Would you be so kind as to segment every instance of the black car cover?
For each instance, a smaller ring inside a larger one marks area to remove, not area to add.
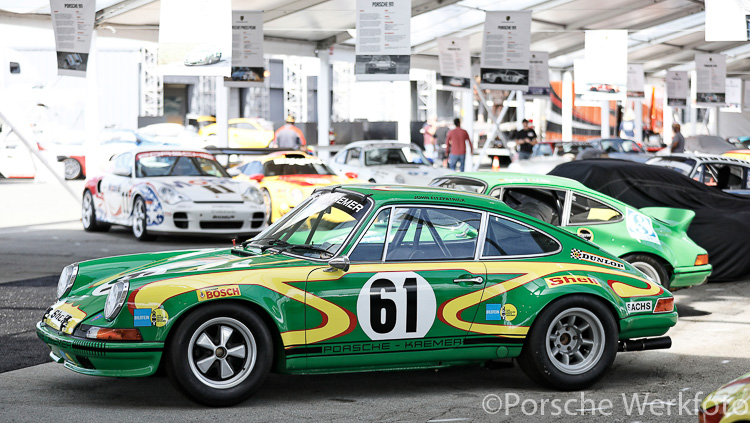
[[[607,159],[594,159],[564,163],[552,170],[549,174],[577,180],[590,188],[620,200],[636,208],[651,207],[669,207],[693,210],[696,215],[687,232],[692,240],[708,251],[709,261],[713,268],[710,281],[736,280],[750,275],[750,209],[750,198],[730,194],[695,181],[674,170],[627,161]]]

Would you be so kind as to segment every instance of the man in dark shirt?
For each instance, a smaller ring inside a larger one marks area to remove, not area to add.
[[[530,158],[533,151],[533,147],[537,142],[537,136],[533,128],[530,127],[528,120],[524,119],[522,122],[523,128],[517,131],[515,135],[517,149],[519,153],[519,159],[524,160]]]
[[[456,170],[457,164],[460,160],[460,171],[463,172],[465,168],[466,143],[468,143],[472,153],[473,153],[473,146],[470,137],[467,132],[460,127],[460,119],[454,119],[455,128],[449,132],[446,137],[446,152],[448,156],[450,169]]]

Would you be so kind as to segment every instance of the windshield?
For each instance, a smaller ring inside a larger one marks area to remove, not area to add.
[[[340,250],[346,240],[356,227],[367,215],[371,207],[368,201],[359,195],[339,191],[335,192],[326,191],[315,194],[277,222],[247,243],[251,247],[258,247],[262,250],[273,248],[312,258],[325,259],[332,257]]]
[[[305,158],[278,158],[264,163],[264,169],[263,174],[266,176],[293,175],[333,175],[336,173],[332,170],[320,160]]]
[[[652,165],[663,167],[677,171],[681,173],[686,176],[690,176],[690,173],[694,166],[696,162],[695,160],[691,159],[677,157],[673,158],[663,157],[659,157],[648,161],[647,164]]]
[[[605,153],[614,152],[637,153],[643,153],[642,148],[635,142],[631,140],[601,140],[601,148]]]
[[[207,153],[200,152],[180,151],[160,151],[156,152],[150,152],[140,153],[136,155],[136,177],[140,178],[147,177],[188,176],[200,176],[229,177],[223,167],[217,162],[213,156]]]
[[[417,164],[425,164],[429,163],[420,150],[415,149],[408,146],[396,147],[373,148],[365,151],[365,166],[382,165]]]
[[[446,177],[442,178],[437,178],[430,183],[431,186],[470,192],[475,193],[483,193],[487,187],[486,183],[476,180],[464,178],[450,177]]]

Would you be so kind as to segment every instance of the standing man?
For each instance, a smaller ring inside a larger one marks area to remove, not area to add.
[[[304,135],[301,130],[294,125],[295,120],[292,115],[288,115],[286,119],[286,124],[276,130],[274,134],[274,139],[272,142],[272,146],[285,149],[299,149],[307,144]]]
[[[423,126],[420,131],[423,135],[423,140],[424,148],[426,155],[427,159],[435,160],[436,144],[436,138],[435,136],[437,127],[436,126],[436,118],[430,118]]]
[[[684,153],[684,148],[685,140],[683,136],[680,131],[681,127],[679,123],[672,123],[672,127],[674,134],[672,139],[671,150],[672,153]]]
[[[533,128],[530,127],[527,119],[523,119],[522,123],[523,127],[521,130],[516,131],[516,147],[519,153],[519,159],[522,160],[529,159],[533,152],[533,146],[537,144],[537,136]]]
[[[465,169],[466,142],[468,142],[470,149],[473,155],[473,146],[469,134],[459,126],[461,122],[459,118],[454,119],[455,128],[449,132],[446,137],[446,154],[448,155],[449,165],[448,167],[453,170],[456,170],[457,162],[461,161],[460,170],[462,173]]]

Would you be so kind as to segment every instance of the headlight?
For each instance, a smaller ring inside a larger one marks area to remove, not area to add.
[[[105,303],[104,316],[107,320],[113,320],[120,311],[127,297],[129,289],[129,280],[123,280],[114,284],[109,292]]]
[[[57,287],[57,298],[59,299],[63,296],[68,293],[74,282],[77,275],[78,269],[78,264],[72,264],[65,267],[62,272],[59,279]]]
[[[242,196],[246,201],[250,201],[259,204],[264,204],[264,198],[260,191],[256,187],[250,186],[243,192]]]
[[[171,205],[179,203],[185,201],[190,201],[190,198],[183,194],[179,193],[173,189],[165,186],[160,188],[159,191],[160,196],[166,203]]]
[[[304,200],[304,194],[300,189],[296,188],[295,188],[291,190],[291,197],[293,201],[292,200],[294,206],[300,203]]]

